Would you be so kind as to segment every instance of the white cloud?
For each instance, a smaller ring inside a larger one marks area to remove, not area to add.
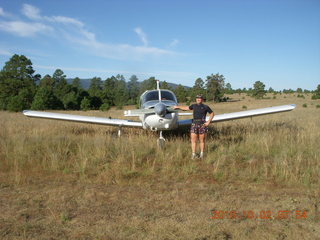
[[[20,21],[0,21],[0,30],[23,37],[27,37],[34,36],[39,33],[46,34],[50,33],[49,38],[54,33],[60,38],[64,38],[68,42],[72,44],[72,47],[82,50],[92,55],[100,56],[105,58],[122,59],[142,59],[150,56],[157,57],[159,56],[176,54],[175,52],[160,48],[150,46],[146,35],[140,27],[135,28],[134,30],[141,40],[143,44],[142,46],[136,46],[129,44],[125,44],[121,43],[117,44],[113,44],[103,41],[97,40],[94,33],[86,29],[85,24],[77,19],[64,16],[44,16],[40,14],[40,9],[29,4],[24,4],[21,11],[23,15],[32,20],[32,22]],[[4,12],[1,7],[0,14]]]
[[[27,17],[34,20],[40,20],[52,22],[68,24],[73,24],[80,27],[83,27],[84,24],[80,21],[76,19],[68,17],[62,16],[54,16],[50,17],[46,16],[41,16],[40,14],[40,10],[37,8],[33,6],[28,4],[24,4],[22,9],[22,13]]]
[[[45,17],[45,19],[46,19],[53,22],[68,24],[73,24],[79,27],[84,27],[84,24],[80,21],[76,19],[62,16],[54,16],[52,17]]]
[[[147,47],[148,43],[147,36],[146,35],[142,30],[141,28],[137,27],[138,28],[134,28],[134,30],[137,34],[143,43],[145,47],[146,45]]]
[[[23,4],[22,13],[27,17],[34,20],[37,20],[43,18],[40,15],[40,10],[37,8],[31,5],[27,4]]]
[[[10,19],[11,15],[11,14],[7,12],[4,11],[2,7],[0,7],[0,16],[3,17],[9,17]]]
[[[45,25],[41,23],[33,23],[18,21],[10,21],[12,22],[7,21],[4,21],[0,22],[0,30],[4,31],[23,37],[28,37],[33,36],[37,33],[42,32],[47,32],[52,31],[52,28],[49,26]]]
[[[5,12],[4,12],[3,8],[0,7],[0,16],[5,16]]]

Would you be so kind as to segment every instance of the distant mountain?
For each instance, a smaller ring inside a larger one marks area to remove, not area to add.
[[[90,83],[91,79],[80,79],[80,83],[82,87],[82,88],[87,89],[89,89],[90,85]],[[176,89],[179,84],[171,83],[167,82],[168,86],[173,89]],[[71,84],[73,80],[74,79],[68,78],[66,79],[69,84]],[[185,87],[187,89],[191,88],[191,87],[183,85],[183,87]],[[160,83],[162,82],[164,81],[160,81]],[[142,82],[138,82],[139,84]]]
[[[82,88],[87,89],[89,88],[91,79],[80,79],[80,83]],[[71,84],[73,81],[73,79],[69,78],[66,79],[69,84]]]

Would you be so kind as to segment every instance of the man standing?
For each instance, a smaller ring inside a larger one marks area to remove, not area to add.
[[[188,110],[193,110],[193,119],[190,132],[191,132],[191,139],[192,155],[192,159],[196,159],[196,143],[198,138],[199,138],[200,144],[200,156],[201,160],[204,156],[205,142],[205,137],[208,130],[208,126],[211,122],[214,116],[214,113],[209,106],[203,104],[203,99],[202,95],[197,95],[196,98],[196,104],[193,104],[189,106],[176,106],[172,107],[175,109]],[[210,115],[209,119],[210,120],[206,121],[206,114],[209,113]]]

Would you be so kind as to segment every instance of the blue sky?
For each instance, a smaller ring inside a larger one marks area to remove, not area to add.
[[[0,3],[0,68],[14,54],[23,54],[31,59],[36,73],[52,75],[55,69],[60,68],[70,78],[78,77],[83,78],[101,77],[103,80],[115,74],[123,74],[127,79],[133,74],[137,75],[140,81],[152,76],[158,79],[189,86],[193,86],[195,79],[199,77],[205,79],[209,74],[222,73],[233,88],[252,87],[255,81],[263,81],[267,88],[272,87],[278,90],[289,88],[295,89],[299,87],[312,90],[320,83],[320,0],[214,0],[210,1],[182,0],[171,1],[167,0],[155,1],[113,0],[105,1],[101,0],[37,1],[3,0]]]

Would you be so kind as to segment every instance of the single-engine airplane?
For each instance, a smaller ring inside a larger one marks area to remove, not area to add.
[[[120,137],[122,127],[132,127],[141,128],[154,131],[160,131],[160,135],[158,140],[158,144],[163,147],[165,140],[163,137],[162,131],[177,129],[181,126],[192,125],[192,119],[179,120],[178,116],[185,115],[192,115],[192,113],[179,113],[178,110],[174,110],[172,107],[178,105],[177,99],[174,93],[170,90],[160,89],[159,85],[159,81],[157,81],[157,89],[145,91],[140,98],[140,109],[128,110],[124,112],[124,116],[129,117],[139,117],[140,121],[136,121],[120,119],[114,119],[98,117],[76,115],[28,110],[24,110],[23,114],[29,117],[71,121],[115,126],[119,127],[118,134]],[[293,110],[297,106],[294,104],[287,105],[284,105],[257,109],[237,112],[215,115],[212,122],[219,122],[244,118],[289,111]]]

